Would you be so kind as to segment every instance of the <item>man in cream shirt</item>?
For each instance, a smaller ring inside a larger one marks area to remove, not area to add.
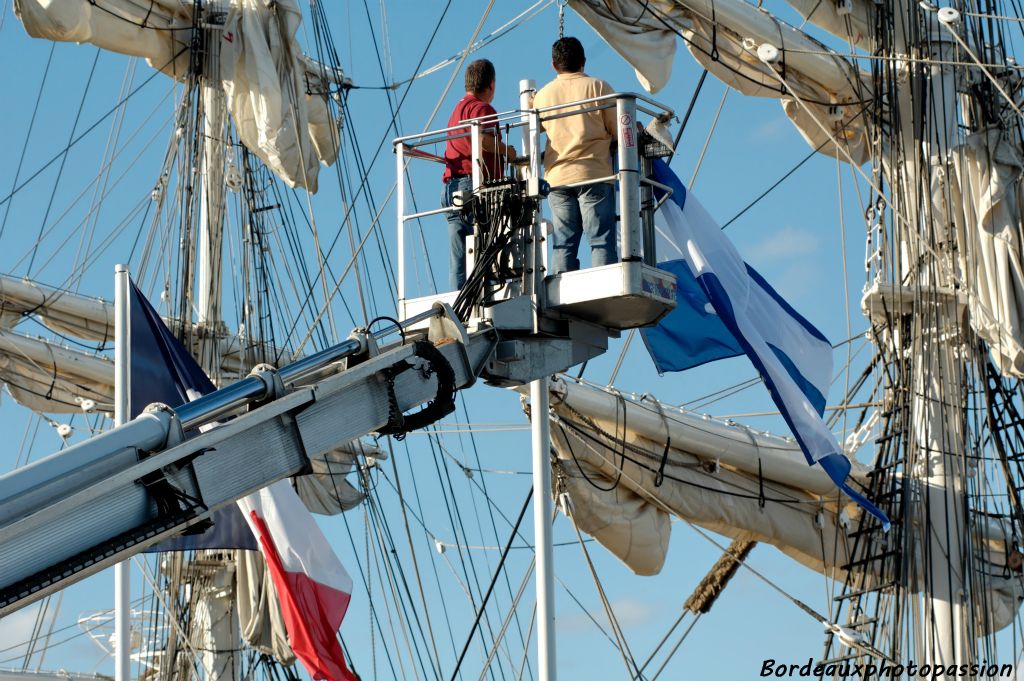
[[[545,178],[552,188],[548,198],[552,213],[553,237],[552,274],[580,269],[578,254],[582,233],[586,233],[591,250],[592,266],[599,266],[617,262],[615,194],[614,180],[570,188],[565,185],[610,177],[612,173],[610,146],[616,134],[615,107],[546,121],[542,126],[547,136],[547,147],[544,156]],[[552,48],[552,65],[558,76],[535,95],[534,107],[541,108],[612,94],[614,90],[609,83],[584,74],[585,56],[581,42],[572,36],[555,41]],[[589,104],[565,107],[547,113],[562,113],[593,106]]]

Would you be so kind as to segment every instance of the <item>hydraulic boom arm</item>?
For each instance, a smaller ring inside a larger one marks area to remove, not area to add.
[[[426,417],[436,419],[448,412],[456,389],[471,385],[491,355],[497,339],[493,331],[483,330],[469,336],[459,323],[439,308],[432,312],[428,339],[415,342],[409,338],[385,351],[375,352],[373,335],[364,335],[277,371],[262,366],[251,377],[173,410],[163,405],[153,405],[131,422],[0,477],[0,617],[143,550],[150,545],[204,520],[215,510],[280,479],[307,471],[309,459],[370,432],[398,432],[425,424],[419,414],[404,418],[402,413],[428,402]],[[248,412],[186,440],[183,432],[208,424],[248,404]]]

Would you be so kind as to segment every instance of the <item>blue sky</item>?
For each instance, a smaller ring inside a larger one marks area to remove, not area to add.
[[[850,168],[841,166],[844,203],[838,201],[836,161],[819,155],[727,229],[740,253],[834,342],[865,330],[858,303],[863,282],[864,226]],[[130,60],[69,43],[55,46],[44,88],[40,86],[52,46],[29,39],[6,7],[0,32],[0,60],[7,105],[0,108],[0,127],[7,137],[0,158],[0,198],[13,188],[26,133],[32,128],[19,177],[23,179],[109,110],[121,90]],[[702,618],[661,678],[754,678],[767,657],[799,663],[822,654],[822,626],[742,569],[710,614]],[[74,146],[61,171],[56,163],[0,207],[0,271],[31,276],[55,285],[65,281],[85,232],[74,224],[89,217],[92,187],[115,117],[108,118]],[[773,100],[745,98],[730,92],[692,188],[710,213],[724,223],[810,151]],[[133,212],[152,187],[170,134],[174,89],[160,75],[132,97],[119,134],[126,150],[104,186],[110,196],[91,217],[98,226],[88,273],[76,282],[82,292],[111,299],[113,264],[127,259],[142,216]],[[411,76],[420,60],[428,67],[458,52],[467,42],[485,4],[475,0],[455,0],[425,57],[422,52],[445,3],[402,0],[387,4],[387,37],[382,31],[381,9],[352,2],[330,6],[331,28],[344,67],[357,86],[376,87],[382,83],[367,17],[368,12],[378,44],[391,47],[384,64],[388,82]],[[721,552],[683,523],[676,522],[666,567],[658,577],[638,578],[595,544],[588,545],[636,656],[642,660],[679,613],[681,605]],[[466,396],[471,424],[516,424],[517,430],[445,437],[449,457],[520,475],[483,475],[499,511],[513,518],[528,486],[529,436],[516,394],[478,385]],[[497,110],[515,108],[519,78],[550,79],[549,47],[557,32],[557,10],[552,7],[475,55],[492,59],[498,70]],[[653,394],[670,403],[683,404],[755,375],[747,360],[730,360],[659,378],[638,340],[629,350],[617,383],[622,390]],[[565,678],[615,678],[622,670],[619,656],[558,587],[559,668]],[[357,596],[342,630],[358,667],[372,669],[367,603],[360,601],[351,532],[362,545],[362,510],[322,521],[325,531],[357,580]],[[412,477],[424,486],[421,511],[432,532],[454,542],[438,497],[434,458],[446,459],[414,434],[394,451],[405,485]],[[820,612],[829,612],[832,584],[763,545],[749,559],[758,570]],[[672,166],[684,181],[689,182],[724,92],[724,85],[709,77]],[[565,33],[579,36],[587,49],[589,74],[604,78],[619,90],[640,90],[631,69],[568,9]],[[387,132],[388,102],[380,89],[353,90],[349,120],[367,159]],[[400,134],[421,131],[452,71],[450,66],[413,83],[397,121]],[[466,519],[470,544],[493,546],[507,538],[508,526],[498,515],[495,534],[475,479],[456,482],[474,514]],[[601,620],[597,599],[578,546],[556,548],[556,570]],[[58,625],[72,623],[80,611],[108,607],[109,573],[68,590]],[[670,85],[656,97],[678,111],[684,110],[701,71],[680,44]],[[42,667],[112,672],[93,645],[80,639],[49,654]],[[22,434],[35,422],[8,397],[0,414],[10,453],[0,453],[0,471],[14,467]],[[756,386],[708,407],[715,415],[773,411],[767,392]],[[332,238],[339,228],[340,202],[327,170],[314,205],[321,232]],[[460,645],[473,615],[457,585],[433,595],[451,604],[450,627]],[[444,280],[446,238],[441,221],[424,222],[425,240],[438,280]],[[437,168],[417,169],[412,184],[422,208],[433,208],[442,189]],[[387,145],[369,176],[379,202],[394,182],[393,160]],[[0,622],[0,650],[20,640],[32,619],[21,612]],[[520,0],[498,2],[480,33],[484,36],[531,4]],[[606,383],[623,344],[619,339],[606,356],[589,363],[585,377]],[[58,449],[62,442],[44,422],[30,451],[33,459]],[[443,100],[432,128],[442,127],[461,92],[462,73]],[[486,581],[498,559],[495,551],[477,550],[479,577]],[[757,416],[743,421],[784,434],[786,426],[777,418]],[[384,285],[371,292],[383,315],[393,310],[393,300]],[[561,517],[554,526],[556,543],[574,541],[572,527]],[[525,549],[508,562],[514,587],[526,566]],[[140,62],[127,89],[140,85],[153,71]],[[339,340],[353,326],[337,303]],[[413,535],[420,550],[440,561],[422,535]],[[329,261],[339,271],[349,256],[342,248]],[[394,245],[393,220],[386,219],[383,236]],[[33,257],[34,243],[42,227],[49,235]],[[841,378],[830,395],[830,404],[841,399]],[[779,2],[768,2],[769,9],[791,16]],[[844,263],[849,275],[849,300],[844,291]],[[341,292],[354,302],[354,288],[347,284]],[[845,364],[845,352],[836,352],[836,367]],[[378,678],[390,678],[378,659]],[[114,234],[125,217],[131,217],[120,235]],[[77,419],[78,438],[87,431]]]

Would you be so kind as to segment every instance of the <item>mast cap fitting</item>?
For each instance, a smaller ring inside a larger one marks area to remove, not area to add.
[[[757,49],[757,54],[760,60],[766,63],[772,64],[777,62],[781,56],[778,48],[768,43],[762,43]]]
[[[959,11],[951,7],[944,7],[938,10],[937,19],[938,17],[939,22],[945,25],[954,25],[959,23],[961,19],[961,15]]]

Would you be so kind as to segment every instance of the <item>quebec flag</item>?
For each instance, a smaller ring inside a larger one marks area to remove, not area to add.
[[[656,220],[660,267],[677,275],[677,307],[655,327],[641,331],[658,371],[678,371],[719,359],[745,354],[755,366],[810,464],[819,464],[842,491],[889,527],[886,515],[846,484],[851,465],[822,418],[832,371],[832,347],[828,340],[793,308],[741,257],[717,224],[663,161],[655,160],[652,179],[673,189],[659,210]],[[661,199],[665,192],[655,189]]]

